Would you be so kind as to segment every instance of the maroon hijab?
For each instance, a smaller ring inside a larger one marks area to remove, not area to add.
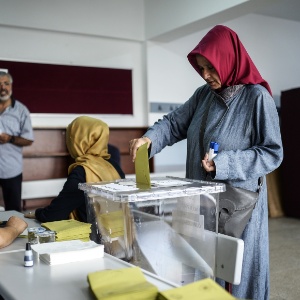
[[[272,93],[268,83],[262,78],[236,33],[228,27],[221,25],[217,25],[208,32],[194,49],[187,56],[189,61],[196,71],[201,75],[196,59],[196,55],[199,54],[206,58],[213,66],[217,72],[220,78],[223,87],[231,86],[239,84],[259,84],[265,87],[272,96]]]

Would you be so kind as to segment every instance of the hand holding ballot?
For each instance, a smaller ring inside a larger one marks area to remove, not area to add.
[[[151,140],[147,137],[141,137],[143,138],[134,139],[129,142],[129,146],[130,154],[132,157],[132,161],[134,162],[136,158],[136,154],[139,147],[146,143],[147,143],[147,149],[149,148],[151,144]]]

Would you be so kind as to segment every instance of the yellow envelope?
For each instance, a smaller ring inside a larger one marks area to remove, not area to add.
[[[237,298],[235,298],[213,280],[208,278],[202,280],[191,283],[184,286],[160,292],[157,298],[159,300],[195,300],[199,299],[204,300],[233,300]]]
[[[137,151],[135,162],[135,166],[136,182],[137,188],[142,189],[150,189],[151,185],[150,177],[149,164],[149,159],[148,154],[147,143],[145,143],[145,144],[139,147]]]
[[[97,299],[110,300],[155,300],[157,295],[158,291],[157,287],[153,284],[147,281],[145,277],[140,268],[134,267],[129,268],[125,268],[112,270],[106,270],[89,273],[87,277],[90,288],[94,294]]]

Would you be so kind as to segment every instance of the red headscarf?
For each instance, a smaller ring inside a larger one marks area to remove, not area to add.
[[[201,55],[207,59],[210,62],[217,72],[220,78],[223,87],[231,86],[239,84],[259,84],[265,87],[272,96],[272,93],[268,83],[263,79],[237,35],[234,31],[227,27],[222,25],[217,25],[208,32],[194,49],[187,56],[189,61],[196,71],[201,75],[196,59],[196,55]]]

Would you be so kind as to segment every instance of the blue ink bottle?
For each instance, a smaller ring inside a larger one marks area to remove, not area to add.
[[[216,142],[211,142],[210,145],[208,161],[211,161],[218,153],[219,148],[219,144]]]
[[[25,267],[29,267],[33,266],[33,255],[31,247],[31,244],[30,243],[26,243],[26,248],[24,258],[24,265]]]

